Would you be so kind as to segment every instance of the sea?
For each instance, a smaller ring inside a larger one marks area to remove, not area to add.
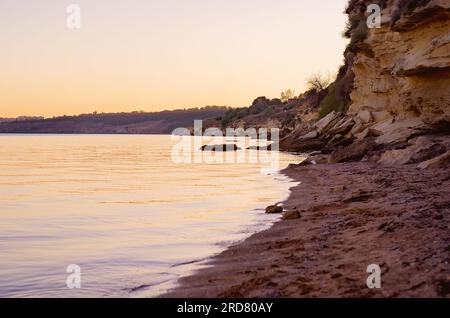
[[[265,207],[284,200],[295,183],[279,171],[291,164],[301,162],[300,158],[292,154],[244,149],[248,140],[241,138],[224,141],[237,143],[248,156],[233,160],[216,160],[210,157],[230,156],[230,153],[218,152],[206,154],[198,149],[199,137],[178,137],[166,135],[76,135],[0,134],[0,297],[73,297],[156,297],[176,287],[178,280],[207,266],[210,259],[231,245],[237,244],[255,233],[269,228],[280,216],[265,214]],[[181,138],[188,144],[180,148]]]

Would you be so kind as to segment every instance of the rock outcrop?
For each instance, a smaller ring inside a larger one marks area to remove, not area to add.
[[[352,26],[364,26],[349,30],[352,40],[345,53],[347,71],[353,75],[353,86],[350,93],[350,104],[346,113],[331,112],[302,134],[287,136],[280,144],[281,149],[292,151],[305,152],[321,150],[324,154],[329,154],[328,161],[334,163],[351,161],[368,160],[387,165],[412,164],[421,164],[420,168],[443,166],[447,159],[446,154],[450,148],[450,0],[389,0],[381,1],[382,9],[382,23],[380,28],[364,29],[367,17],[367,6],[373,2],[369,0],[351,0],[347,10]],[[304,164],[316,162],[310,158]]]
[[[450,167],[450,151],[447,151],[446,153],[440,156],[421,163],[417,167],[423,170],[424,169],[429,169],[446,168]]]
[[[410,131],[413,136],[414,131],[444,120],[450,126],[450,2],[446,0],[421,1],[415,6],[409,1],[392,1],[386,1],[382,14],[382,23],[381,28],[368,29],[367,38],[362,42],[366,49],[357,51],[353,61],[352,70],[355,74],[354,87],[351,93],[351,103],[348,113],[356,116],[366,122],[383,122],[391,120],[398,122],[405,120],[418,119]],[[360,14],[362,10],[373,1],[361,0],[353,1],[347,12],[350,17]],[[367,120],[367,112],[372,113],[374,118]],[[398,128],[406,135],[404,126]],[[397,131],[392,125],[390,133]]]
[[[392,165],[413,164],[423,162],[432,159],[441,155],[447,151],[447,149],[445,145],[437,140],[427,137],[423,136],[411,141],[411,146],[404,149],[397,149],[385,151],[380,158],[379,163],[388,165]]]

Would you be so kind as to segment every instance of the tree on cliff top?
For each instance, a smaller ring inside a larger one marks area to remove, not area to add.
[[[307,85],[309,90],[314,90],[318,92],[322,91],[328,87],[331,81],[331,76],[329,75],[325,76],[320,73],[316,73],[311,76],[307,79]]]
[[[295,97],[295,91],[294,91],[290,89],[286,90],[286,91],[281,93],[281,100],[283,103],[287,102],[291,99]]]

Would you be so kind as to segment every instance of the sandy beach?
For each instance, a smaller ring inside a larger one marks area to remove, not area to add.
[[[296,207],[301,213],[301,218],[278,222],[270,229],[252,236],[244,242],[230,248],[210,261],[210,267],[180,281],[181,286],[164,296],[189,298],[232,297],[445,297],[450,295],[450,170],[418,170],[415,165],[396,167],[385,167],[364,162],[352,163],[299,166],[292,165],[283,172],[301,183],[294,188],[284,207],[288,209]],[[369,264],[379,264],[382,270],[382,289],[369,289],[366,284],[368,275],[366,271]]]

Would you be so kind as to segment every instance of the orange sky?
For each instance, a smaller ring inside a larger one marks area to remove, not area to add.
[[[66,28],[66,8],[72,1],[51,0],[32,1],[16,0],[1,0],[0,5],[0,38],[2,42],[0,53],[0,117],[14,117],[20,115],[37,115],[50,116],[66,114],[143,110],[147,111],[211,105],[246,106],[257,96],[279,97],[281,91],[290,88],[300,92],[304,90],[305,79],[313,72],[335,72],[341,63],[345,42],[340,35],[347,20],[343,13],[347,0],[320,1],[312,0],[134,0],[127,1],[87,0],[74,1],[81,6],[82,27],[79,31]]]

